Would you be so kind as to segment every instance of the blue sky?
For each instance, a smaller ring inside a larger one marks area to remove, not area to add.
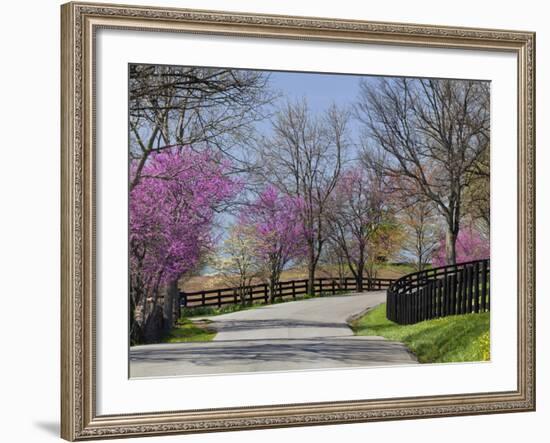
[[[367,77],[355,75],[311,73],[293,72],[270,72],[269,87],[281,95],[275,106],[284,105],[288,101],[292,102],[306,98],[310,111],[321,114],[333,104],[344,107],[350,107],[357,99],[359,91],[359,83],[361,79]],[[220,243],[226,238],[228,226],[234,223],[235,218],[230,214],[224,214],[219,218],[223,226],[220,232]],[[268,119],[257,123],[255,127],[266,134],[270,133],[271,123]],[[349,128],[352,136],[357,136],[359,129],[356,121],[350,119]],[[208,274],[214,271],[209,265],[202,270],[202,274]]]
[[[280,97],[275,104],[276,107],[283,106],[288,101],[293,102],[306,98],[310,111],[316,114],[321,114],[329,108],[333,103],[340,107],[351,108],[358,99],[360,88],[360,81],[366,79],[367,81],[377,78],[372,76],[344,74],[330,74],[311,72],[307,73],[301,72],[281,72],[275,71],[270,73],[269,85],[275,92],[279,93]],[[358,122],[351,117],[348,123],[349,134],[356,143],[360,134],[360,128]],[[270,120],[257,123],[257,128],[266,134],[270,131],[271,125]]]
[[[290,99],[299,99],[305,96],[312,110],[316,112],[321,112],[329,107],[333,102],[342,106],[349,105],[356,100],[359,90],[359,80],[366,77],[355,75],[311,73],[281,72],[272,72],[270,75],[270,83],[273,88],[287,94]]]

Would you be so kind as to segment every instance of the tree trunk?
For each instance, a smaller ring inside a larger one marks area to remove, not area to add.
[[[452,229],[448,228],[446,234],[446,240],[445,244],[446,248],[446,259],[447,265],[452,265],[456,264],[456,248],[457,234]]]
[[[178,284],[177,280],[172,282],[165,288],[163,288],[164,295],[162,311],[163,311],[163,316],[162,329],[164,334],[169,333],[180,315],[176,316],[176,311],[175,306],[179,306],[179,295]]]
[[[163,326],[164,322],[163,315],[163,310],[161,306],[155,305],[147,316],[144,324],[142,330],[142,339],[143,343],[151,343],[158,342],[161,338],[163,334]]]
[[[240,301],[241,306],[245,306],[247,301],[246,299],[247,295],[248,292],[246,287],[245,286],[241,286],[238,291],[239,295]]]
[[[136,320],[136,308],[134,300],[134,297],[130,297],[130,314],[129,318],[130,330],[130,345],[135,345],[140,343],[142,337],[142,333],[139,324]]]
[[[356,280],[357,282],[357,292],[363,292],[364,288],[363,283],[364,283],[363,274],[362,272],[358,272]]]
[[[181,306],[180,293],[178,285],[178,283],[176,280],[175,291],[172,302],[172,311],[173,325],[177,325],[176,324],[179,319],[181,315]]]
[[[276,294],[277,283],[278,283],[276,279],[271,278],[269,282],[269,303],[272,304],[274,303]]]
[[[364,282],[363,275],[365,267],[365,247],[362,243],[360,246],[360,251],[359,261],[357,264],[357,278],[356,276],[357,284],[357,291],[361,293],[364,289],[363,284]],[[371,276],[367,275],[370,281]]]
[[[422,248],[419,248],[417,258],[417,271],[419,272],[423,271],[424,267],[423,253],[421,249]]]
[[[237,290],[238,295],[241,307],[246,305],[246,298],[248,293],[248,289],[246,286],[246,282],[241,275],[239,282],[239,286]]]
[[[308,269],[308,295],[310,296],[314,296],[315,294],[315,270],[316,266],[314,254],[312,245],[309,252]]]

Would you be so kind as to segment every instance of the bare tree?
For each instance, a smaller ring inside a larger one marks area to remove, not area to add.
[[[391,195],[386,191],[383,179],[372,170],[357,165],[343,172],[332,196],[330,210],[327,216],[329,244],[337,251],[336,256],[341,257],[347,268],[357,283],[357,291],[362,292],[364,288],[364,282],[365,276],[370,279],[375,278],[377,270],[379,264],[386,261],[401,246],[401,231],[396,222],[393,208],[391,204]]]
[[[264,118],[263,107],[275,98],[268,88],[268,75],[258,71],[240,70],[221,68],[184,67],[156,65],[136,65],[130,65],[129,82],[130,157],[137,160],[137,166],[130,185],[133,188],[139,180],[141,171],[145,164],[150,153],[174,146],[206,144],[210,147],[215,147],[242,167],[246,167],[243,157],[247,153],[242,149],[233,149],[236,145],[242,146],[246,139],[245,134],[252,133],[251,124]]]
[[[344,159],[344,152],[348,144],[347,131],[349,113],[333,106],[322,116],[314,116],[308,108],[307,101],[289,103],[277,112],[272,124],[273,128],[273,136],[263,140],[260,160],[264,173],[261,179],[270,181],[288,195],[300,197],[304,203],[302,218],[306,231],[308,279],[308,291],[313,294],[316,268],[324,245],[327,239],[326,216],[329,198],[338,180]]]
[[[327,215],[327,223],[329,227],[328,235],[332,244],[338,249],[345,259],[348,269],[356,280],[358,293],[363,291],[364,272],[369,258],[373,264],[377,257],[369,257],[378,253],[372,249],[373,238],[381,227],[389,220],[390,211],[385,202],[385,195],[382,188],[381,183],[373,173],[360,167],[356,167],[343,172],[330,201],[330,210]]]
[[[472,222],[476,227],[476,230],[485,237],[488,238],[490,234],[490,181],[489,148],[487,148],[479,160],[474,166],[471,183],[465,194],[465,209]]]
[[[432,202],[425,199],[410,201],[399,210],[399,218],[407,234],[403,246],[404,251],[415,258],[416,270],[423,271],[430,262],[435,251],[439,243],[439,228],[434,207]]]
[[[345,285],[345,280],[348,275],[348,264],[344,253],[335,241],[334,241],[329,237],[321,255],[319,262],[319,268],[323,275],[333,278],[335,273],[336,273],[338,280],[338,285],[341,290]]]
[[[473,171],[489,144],[489,86],[486,82],[462,80],[386,78],[378,80],[368,79],[361,82],[360,99],[355,108],[355,115],[364,125],[369,149],[384,151],[384,156],[374,156],[373,166],[382,171],[390,181],[405,177],[412,183],[421,195],[432,201],[446,222],[446,258],[448,263],[456,263],[456,241],[462,216],[464,192],[471,185],[474,176]],[[382,157],[385,161],[376,161]]]

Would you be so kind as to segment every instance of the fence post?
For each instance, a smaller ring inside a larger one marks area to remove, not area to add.
[[[480,270],[479,267],[479,263],[475,263],[474,268],[474,274],[475,272],[474,281],[474,309],[475,313],[479,313],[480,301],[479,299],[480,295],[480,290],[479,285],[480,281],[479,274]]]
[[[432,281],[433,289],[433,303],[434,301],[433,308],[433,313],[432,318],[437,318],[438,314],[438,289],[439,285],[438,281],[435,277]]]
[[[429,298],[428,305],[428,319],[432,319],[434,316],[434,286],[433,281],[428,281],[427,284],[429,289],[428,290],[428,300]]]
[[[473,266],[469,265],[468,268],[468,300],[467,313],[471,313],[473,310],[473,303],[474,293],[473,289],[474,279],[474,270]]]
[[[430,295],[431,291],[431,285],[432,284],[428,283],[425,287],[425,303],[423,316],[423,320],[427,320],[430,319],[430,303],[431,299]]]
[[[203,307],[206,303],[206,298],[205,300],[206,296],[204,289],[201,294],[201,303]]]
[[[332,279],[332,295],[335,295],[336,291],[335,293],[335,281],[336,280]]]
[[[412,300],[413,304],[412,315],[412,323],[416,323],[418,321],[417,317],[418,307],[418,299],[420,291],[418,291],[413,294],[413,298]]]
[[[439,278],[435,281],[437,281],[437,317],[441,317],[443,313],[443,281]]]
[[[482,311],[485,312],[487,307],[487,302],[486,298],[487,294],[487,262],[485,259],[482,263],[482,275],[481,290],[482,294],[481,298],[482,304]]]
[[[450,280],[449,284],[450,286],[450,308],[449,313],[452,315],[456,314],[456,273],[452,274],[451,273]]]
[[[262,285],[264,286],[264,301],[266,305],[268,302],[268,285],[266,284]]]
[[[450,306],[450,291],[449,278],[447,272],[448,271],[445,271],[444,278],[444,310],[443,315],[445,316],[449,314]]]
[[[460,270],[457,274],[457,279],[456,300],[456,313],[458,314],[462,314],[462,297],[463,275],[463,270]]]
[[[491,279],[489,278],[490,274],[490,265],[488,261],[487,263],[487,271],[486,273],[487,277],[485,278],[486,282],[485,286],[487,287],[487,297],[486,295],[487,301],[487,310],[491,309]]]
[[[222,305],[221,296],[221,292],[220,288],[217,292],[217,297],[218,307],[221,307]]]
[[[468,268],[464,267],[461,273],[462,281],[463,279],[462,286],[462,309],[461,313],[463,314],[467,313],[467,299],[468,291],[467,293],[468,281]]]
[[[296,299],[296,293],[295,284],[295,280],[292,280],[292,298],[295,299]]]
[[[424,315],[424,320],[426,320],[430,318],[430,299],[431,301],[430,294],[431,289],[430,286],[431,286],[429,282],[426,282],[425,287],[426,288],[425,295],[425,301],[424,312],[423,317]]]

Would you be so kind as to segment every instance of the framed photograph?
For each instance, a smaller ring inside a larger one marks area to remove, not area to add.
[[[532,32],[114,5],[78,3],[62,5],[62,348],[62,437],[71,440],[204,432],[527,411],[535,410],[535,36]]]

